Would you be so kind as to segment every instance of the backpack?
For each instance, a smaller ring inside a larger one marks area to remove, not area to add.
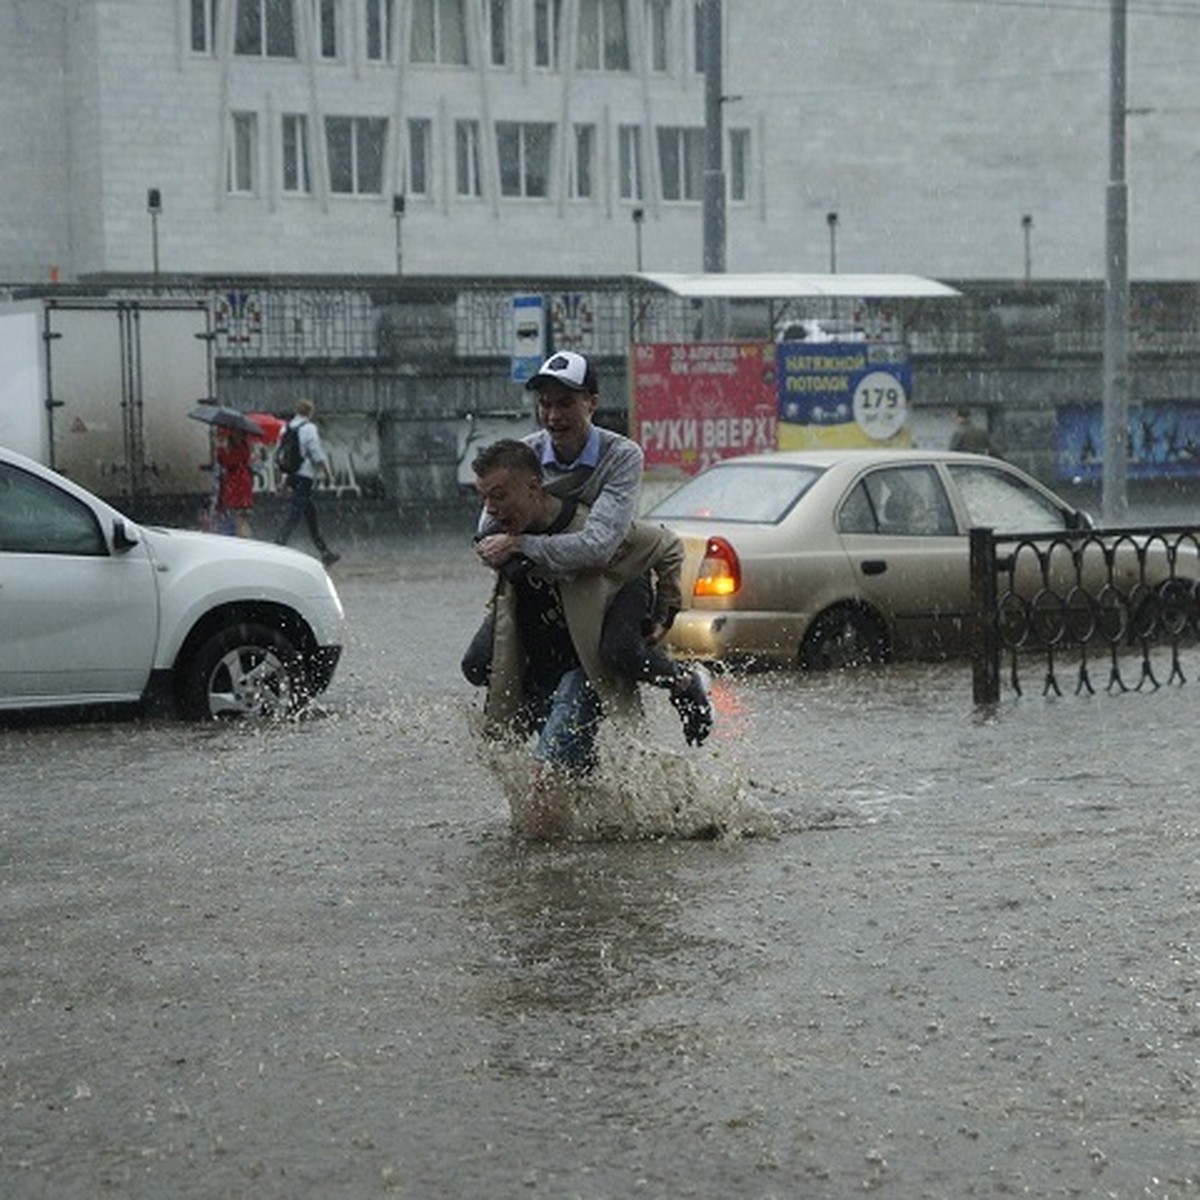
[[[275,458],[276,465],[283,475],[292,476],[298,473],[304,461],[300,440],[300,430],[303,423],[297,423],[286,426],[276,451]]]

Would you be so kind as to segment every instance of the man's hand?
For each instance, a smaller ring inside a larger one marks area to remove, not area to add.
[[[505,533],[498,533],[484,537],[475,543],[476,552],[482,561],[491,568],[497,569],[511,558],[520,553],[521,543],[519,536]]]

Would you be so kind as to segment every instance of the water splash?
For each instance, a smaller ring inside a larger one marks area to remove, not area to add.
[[[514,830],[523,836],[545,840],[622,841],[669,838],[716,839],[773,836],[778,832],[777,816],[751,794],[751,790],[709,758],[674,752],[648,742],[631,727],[608,721],[598,739],[599,765],[589,776],[573,779],[560,776],[535,784],[535,766],[527,747],[478,739],[481,757],[498,781],[509,804]]]

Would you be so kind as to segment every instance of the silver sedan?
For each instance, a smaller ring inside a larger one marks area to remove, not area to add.
[[[646,516],[679,532],[687,547],[683,584],[686,608],[677,618],[667,640],[682,657],[713,661],[738,660],[820,668],[894,657],[945,657],[965,652],[970,610],[968,530],[989,525],[997,534],[1065,531],[1089,527],[1090,519],[1028,475],[997,458],[946,451],[842,450],[749,455],[725,460],[696,475],[650,509]]]

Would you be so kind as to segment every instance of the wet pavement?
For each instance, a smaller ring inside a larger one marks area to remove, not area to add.
[[[0,1196],[70,1198],[608,1198],[1082,1196],[1173,1197],[1200,1193],[1200,873],[1193,737],[1200,709],[1200,659],[1184,660],[1190,683],[1147,695],[1007,699],[990,715],[972,711],[970,667],[912,665],[824,679],[779,673],[717,679],[718,730],[701,750],[688,750],[663,695],[648,696],[649,733],[617,748],[612,796],[640,835],[659,824],[671,834],[542,846],[513,835],[505,775],[478,754],[470,721],[478,698],[457,674],[458,655],[486,597],[487,579],[458,539],[434,537],[352,545],[335,570],[349,617],[349,644],[333,687],[311,719],[259,729],[133,720],[0,726],[0,1022]],[[684,837],[716,822],[731,832],[716,840]]]

